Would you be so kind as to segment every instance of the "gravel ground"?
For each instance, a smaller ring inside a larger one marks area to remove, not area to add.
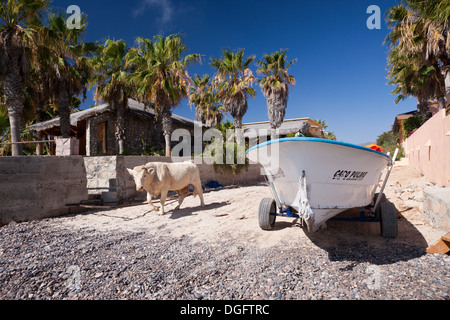
[[[242,243],[234,238],[225,236],[211,241],[195,241],[189,236],[183,235],[175,237],[169,234],[143,231],[103,231],[87,228],[71,228],[60,223],[64,217],[9,225],[0,228],[0,299],[187,299],[191,300],[264,299],[399,299],[403,300],[418,299],[449,300],[450,281],[450,256],[426,254],[424,248],[388,240],[381,246],[372,246],[360,238],[356,241],[337,243],[333,246],[319,247],[310,242],[302,242],[286,238],[283,245],[263,246]]]

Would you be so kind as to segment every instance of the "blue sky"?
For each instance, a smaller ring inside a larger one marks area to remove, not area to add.
[[[66,8],[70,5],[78,5],[82,11],[88,15],[88,25],[85,41],[101,41],[107,38],[124,39],[130,47],[135,45],[135,37],[140,36],[150,38],[157,34],[181,33],[188,48],[187,53],[199,53],[205,56],[203,64],[189,67],[189,75],[214,74],[214,69],[208,64],[211,57],[221,57],[222,48],[245,49],[246,56],[253,54],[259,59],[265,54],[286,48],[288,59],[298,59],[289,71],[298,83],[291,89],[285,119],[305,117],[326,120],[330,130],[336,134],[338,140],[358,144],[375,141],[380,134],[391,129],[395,116],[415,109],[415,102],[412,98],[395,105],[395,97],[389,93],[395,88],[387,84],[386,73],[387,47],[382,44],[389,30],[384,20],[385,12],[399,1],[393,0],[344,0],[340,1],[256,0],[132,0],[124,1],[98,0],[53,0],[53,7]],[[265,99],[259,87],[255,85],[258,97],[249,100],[247,113],[243,122],[268,121]],[[368,29],[365,22],[372,15],[365,12],[370,5],[377,5],[381,10],[381,29]],[[174,113],[193,119],[194,110],[185,101],[174,109]],[[94,104],[91,92],[83,106]],[[256,65],[251,68],[256,75]]]

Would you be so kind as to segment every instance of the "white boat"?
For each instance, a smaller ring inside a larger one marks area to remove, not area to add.
[[[355,207],[361,208],[374,204],[370,215],[380,220],[384,220],[384,236],[393,237],[397,236],[397,231],[395,207],[384,198],[374,202],[375,193],[384,169],[388,169],[383,186],[380,191],[381,195],[394,162],[391,157],[381,152],[369,148],[347,143],[315,138],[294,137],[269,141],[255,146],[247,151],[246,155],[250,160],[261,164],[265,171],[274,199],[263,199],[260,204],[259,213],[260,226],[264,229],[272,229],[277,215],[283,215],[299,217],[307,224],[309,231],[315,232],[324,225],[326,221],[342,212]]]

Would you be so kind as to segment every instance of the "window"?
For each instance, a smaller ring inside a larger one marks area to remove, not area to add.
[[[100,123],[97,126],[97,154],[106,154],[107,152],[107,141],[106,137],[107,129],[107,121]]]

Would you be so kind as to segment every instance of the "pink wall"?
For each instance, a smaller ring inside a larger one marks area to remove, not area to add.
[[[450,115],[446,117],[446,111],[442,110],[437,113],[423,125],[412,135],[404,142],[405,155],[409,160],[409,164],[421,171],[427,179],[434,183],[450,187]]]

